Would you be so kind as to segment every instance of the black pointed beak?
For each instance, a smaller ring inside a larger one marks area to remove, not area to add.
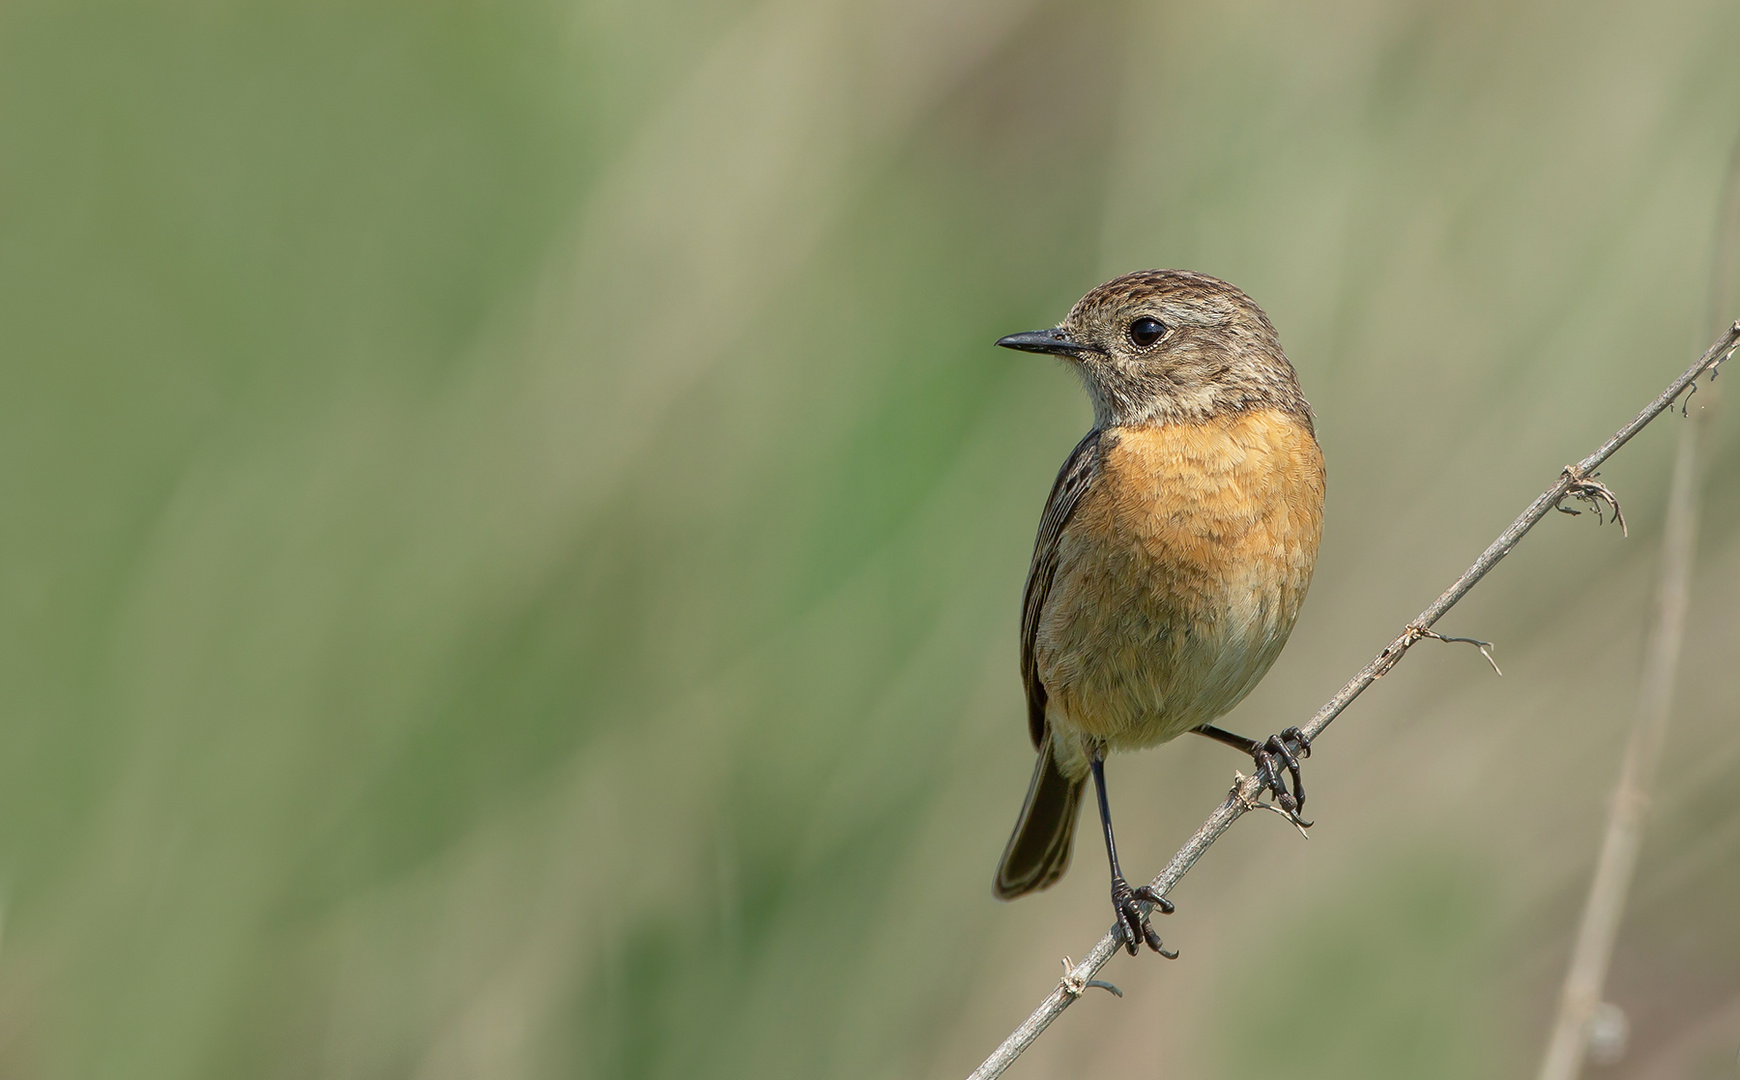
[[[1019,333],[1006,336],[995,341],[997,346],[1021,351],[1075,358],[1085,353],[1097,351],[1091,346],[1076,341],[1060,328]]]

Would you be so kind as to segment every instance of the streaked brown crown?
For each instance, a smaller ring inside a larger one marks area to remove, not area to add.
[[[1074,306],[1059,328],[1086,348],[1073,358],[1093,399],[1097,427],[1199,421],[1230,412],[1269,407],[1294,415],[1309,427],[1312,413],[1269,320],[1255,302],[1235,286],[1210,276],[1182,270],[1149,270],[1124,275],[1092,289]],[[1155,319],[1164,328],[1157,339],[1143,344],[1131,331],[1142,319]]]

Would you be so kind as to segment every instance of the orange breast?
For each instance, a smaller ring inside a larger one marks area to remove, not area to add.
[[[1320,540],[1324,479],[1321,451],[1305,424],[1277,410],[1252,410],[1198,424],[1109,429],[1102,438],[1101,471],[1060,539],[1059,568],[1038,627],[1034,656],[1049,698],[1048,717],[1055,732],[1102,740],[1114,747],[1150,746],[1214,719],[1235,706],[1265,674],[1288,637],[1309,584]]]

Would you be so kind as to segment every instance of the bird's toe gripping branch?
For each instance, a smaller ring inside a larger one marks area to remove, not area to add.
[[[1300,818],[1299,813],[1305,803],[1299,756],[1310,757],[1310,740],[1296,725],[1272,736],[1251,751],[1257,778],[1272,795],[1274,803],[1297,825],[1308,829],[1311,823]],[[1291,791],[1287,784],[1287,779],[1291,779]]]
[[[1176,909],[1173,903],[1146,885],[1132,889],[1123,877],[1114,877],[1111,888],[1112,900],[1127,951],[1135,956],[1144,942],[1157,953],[1169,959],[1177,959],[1178,953],[1165,948],[1162,939],[1150,924],[1150,915],[1142,910],[1140,903],[1145,901],[1164,914],[1171,914]]]

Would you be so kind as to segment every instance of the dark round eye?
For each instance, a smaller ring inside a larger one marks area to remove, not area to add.
[[[1145,347],[1153,345],[1166,331],[1165,325],[1153,317],[1143,317],[1133,321],[1128,330],[1130,340],[1139,347]]]

